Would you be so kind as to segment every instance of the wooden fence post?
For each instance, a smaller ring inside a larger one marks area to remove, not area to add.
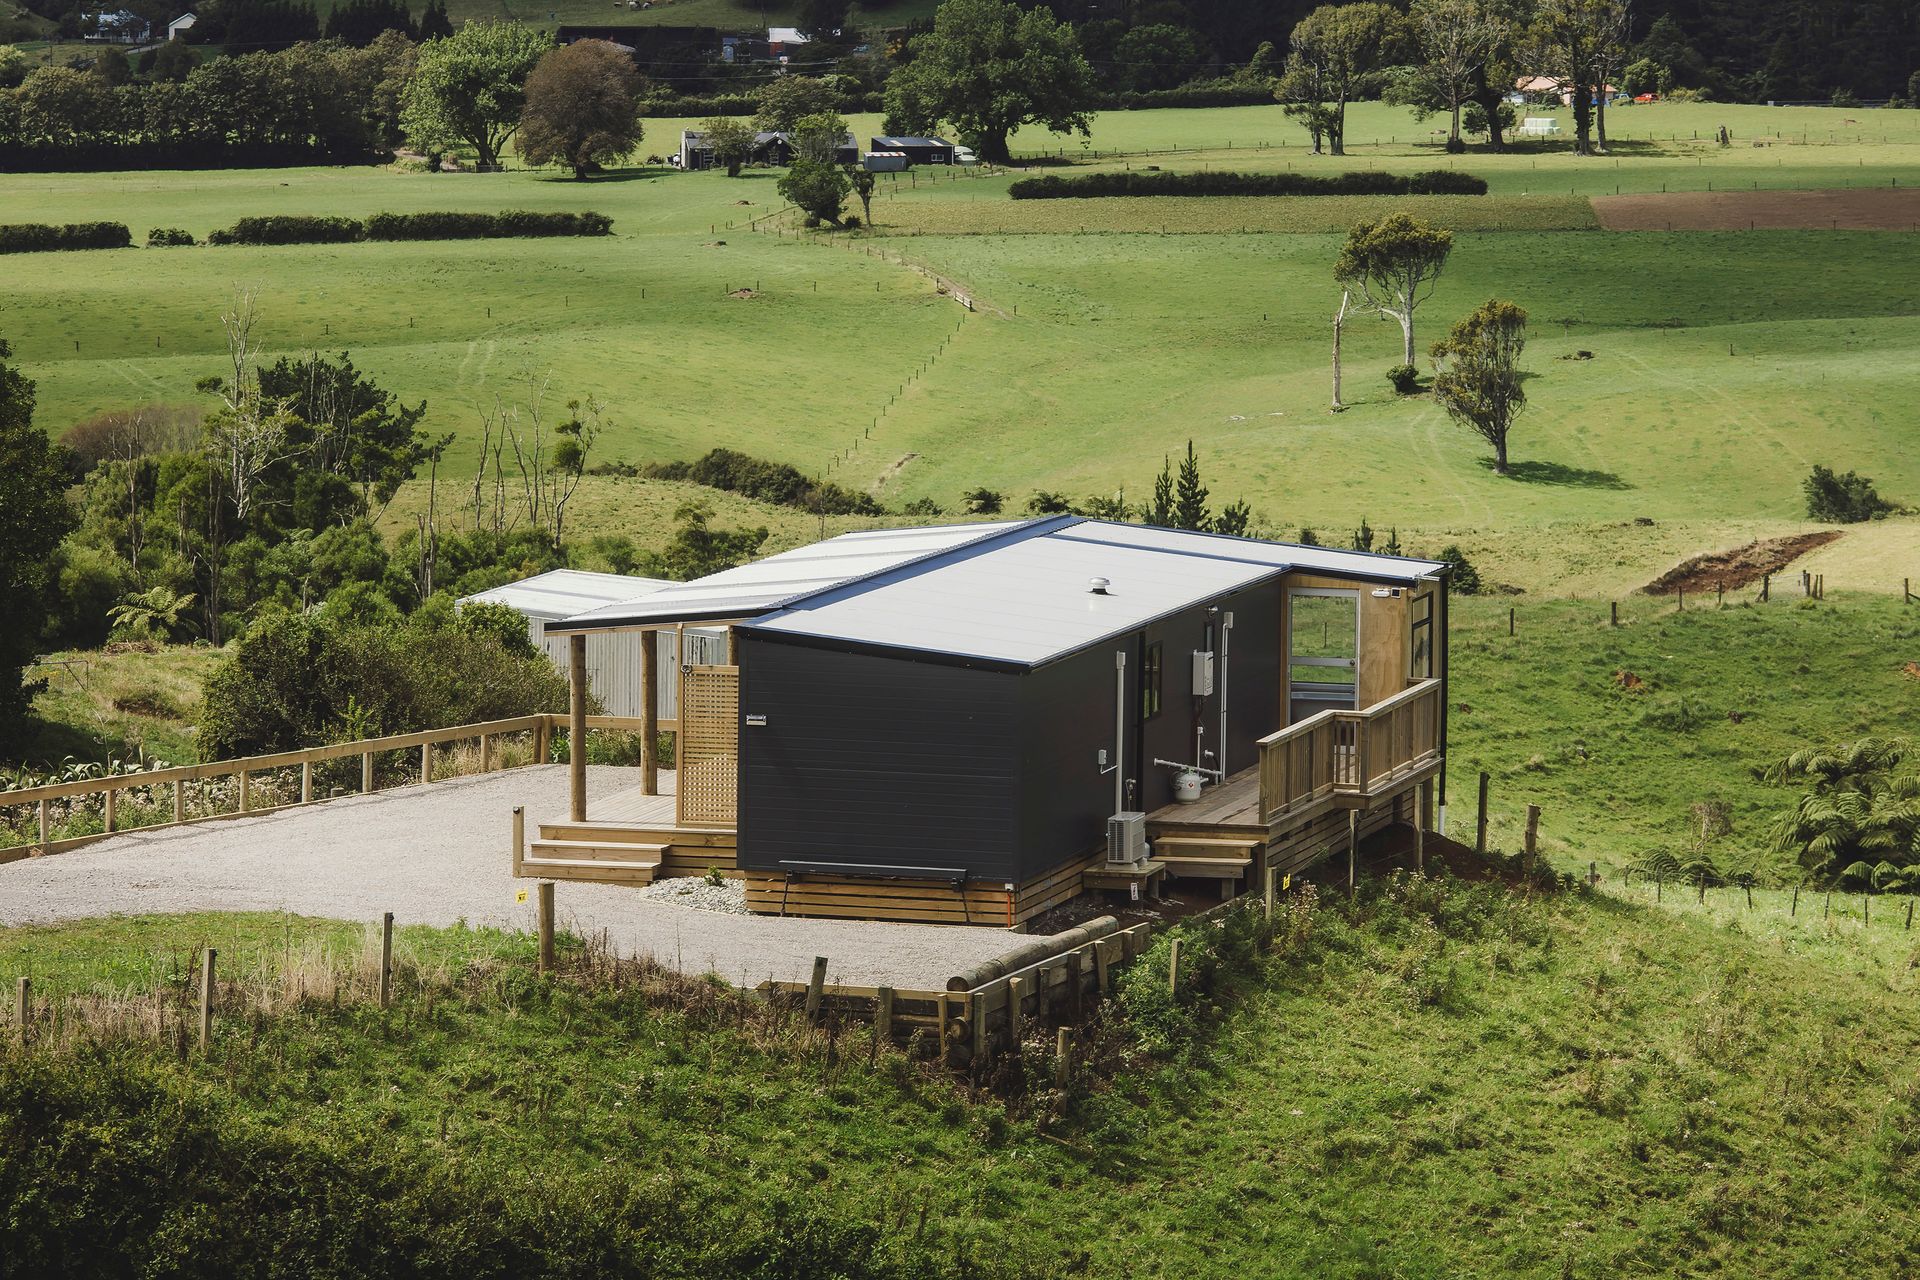
[[[482,734],[480,739],[481,751],[481,773],[487,773],[493,771],[493,737],[489,734]]]
[[[1516,635],[1517,631],[1517,609],[1510,606],[1509,615],[1509,633],[1510,637]]]
[[[216,970],[217,950],[209,947],[204,951],[201,989],[199,999],[199,1047],[204,1052],[208,1047],[212,1031],[214,994],[216,989]]]
[[[1490,775],[1483,770],[1479,775],[1478,786],[1478,803],[1475,852],[1484,855],[1487,851],[1488,815],[1488,806]]]
[[[1026,980],[1018,977],[1010,977],[1006,983],[1007,991],[1010,1047],[1017,1053],[1023,1041],[1023,1003],[1025,992]]]
[[[552,974],[555,965],[554,944],[554,882],[543,881],[537,886],[538,918],[538,971],[544,974]]]
[[[23,1049],[28,1046],[30,1039],[31,1001],[31,979],[23,976],[18,979],[16,997],[16,1033],[19,1046]]]
[[[525,843],[525,815],[523,806],[515,806],[512,812],[512,868],[516,878],[520,876],[523,866]]]
[[[1523,849],[1526,861],[1530,869],[1537,861],[1537,840],[1540,815],[1540,806],[1536,804],[1528,804],[1526,812],[1526,822]]]
[[[1098,994],[1104,997],[1109,990],[1109,963],[1107,939],[1097,939],[1094,945],[1094,958],[1096,987]]]
[[[239,811],[243,813],[251,812],[251,776],[248,770],[243,769],[238,771],[239,795]]]
[[[1351,898],[1357,894],[1357,844],[1358,810],[1349,810],[1348,852],[1349,874],[1349,893]]]
[[[43,854],[49,852],[50,839],[49,806],[48,800],[43,798],[38,803],[37,809],[38,831],[38,843]]]
[[[1761,603],[1767,602],[1770,598],[1770,574],[1763,574],[1762,590],[1760,596]]]
[[[173,785],[173,820],[177,823],[185,822],[184,779],[176,781]]]
[[[1275,905],[1276,892],[1277,866],[1270,864],[1265,868],[1264,901],[1265,918],[1269,921],[1272,919]]]
[[[891,1040],[895,995],[894,989],[888,985],[876,989],[876,1013],[875,1030],[876,1042],[886,1042]]]
[[[1170,994],[1177,995],[1178,987],[1181,949],[1181,939],[1177,936],[1172,938],[1170,944],[1169,977],[1168,981]]]
[[[1618,609],[1617,600],[1610,603],[1610,625],[1616,628],[1619,624]]]
[[[372,753],[364,751],[361,755],[361,790],[363,794],[371,794],[374,790],[374,771]]]
[[[1060,1027],[1057,1032],[1056,1043],[1055,1086],[1064,1089],[1071,1079],[1072,1032],[1068,1027]]]
[[[971,1062],[976,1068],[985,1064],[990,1048],[990,1039],[986,1023],[986,992],[982,989],[967,994],[967,1015],[971,1037]]]
[[[313,769],[312,761],[302,761],[301,770],[301,785],[300,800],[302,804],[310,803],[313,798],[312,791]]]
[[[104,793],[104,830],[108,833],[115,832],[117,825],[117,801],[118,787],[108,787]]]
[[[809,1022],[817,1021],[824,995],[824,983],[829,961],[823,956],[815,956],[805,998],[805,1014]]]
[[[380,967],[378,979],[378,1003],[381,1010],[390,1006],[390,985],[392,969],[392,948],[394,917],[391,911],[383,913]]]
[[[1790,918],[1797,917],[1797,904],[1800,893],[1800,886],[1797,882],[1793,887],[1790,909]]]
[[[432,743],[422,743],[421,749],[420,768],[420,781],[423,786],[429,784],[432,779],[431,771],[432,759]]]

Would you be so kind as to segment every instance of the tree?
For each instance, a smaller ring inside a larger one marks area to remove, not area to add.
[[[576,179],[585,179],[593,169],[628,156],[644,137],[638,114],[639,76],[630,57],[611,42],[585,39],[545,53],[526,82],[526,105],[520,120],[520,153],[530,165],[558,164],[571,168]]]
[[[962,494],[962,500],[967,514],[982,515],[991,515],[1000,513],[1004,506],[1005,496],[997,491],[984,487],[980,487]]]
[[[1072,28],[1043,6],[1026,12],[1005,0],[946,0],[935,14],[933,30],[911,41],[912,60],[895,72],[887,84],[885,103],[890,127],[929,130],[944,120],[977,145],[983,160],[1010,164],[1009,135],[1021,125],[1040,124],[1057,133],[1088,132],[1096,87],[1093,70],[1083,56]]]
[[[0,741],[22,730],[32,698],[45,684],[25,679],[25,671],[34,659],[52,603],[50,569],[56,550],[76,519],[65,497],[66,481],[56,452],[44,431],[32,426],[35,385],[10,365],[11,347],[0,339],[0,601],[4,601],[6,621],[0,628]]]
[[[1415,365],[1414,315],[1417,306],[1429,296],[1443,269],[1453,243],[1453,232],[1430,226],[1406,214],[1390,214],[1374,222],[1355,225],[1334,269],[1336,283],[1360,295],[1367,307],[1400,323],[1403,333],[1403,365]]]
[[[1193,32],[1185,27],[1168,23],[1156,23],[1132,28],[1115,43],[1115,61],[1119,64],[1120,78],[1129,89],[1140,92],[1174,88],[1189,81],[1205,61],[1205,54]]]
[[[811,114],[796,120],[790,132],[790,142],[795,158],[832,166],[849,135],[848,122],[831,111]]]
[[[870,204],[876,185],[876,177],[873,172],[860,165],[848,166],[846,171],[853,193],[859,198],[862,208],[862,221],[868,225],[872,223]]]
[[[420,50],[412,82],[406,88],[401,123],[409,140],[421,150],[441,151],[458,143],[473,147],[481,170],[499,169],[499,153],[518,128],[525,103],[525,83],[542,56],[553,46],[551,34],[514,22],[478,21],[469,23],[451,36],[427,42]]]
[[[824,222],[839,225],[844,201],[851,188],[850,180],[840,167],[803,156],[795,158],[787,174],[779,179],[776,188],[781,197],[801,209],[810,225]]]
[[[92,73],[110,86],[118,87],[129,83],[133,76],[133,68],[124,52],[117,47],[109,45],[97,55],[92,66]]]
[[[1532,62],[1540,73],[1556,80],[1571,97],[1575,123],[1575,155],[1585,156],[1604,152],[1604,137],[1596,148],[1594,136],[1595,103],[1625,48],[1627,0],[1541,0],[1525,43]]]
[[[1186,457],[1181,464],[1175,484],[1173,508],[1173,527],[1185,530],[1207,532],[1213,528],[1213,518],[1206,504],[1209,491],[1201,481],[1200,472],[1192,440],[1188,439]]]
[[[1305,121],[1318,151],[1322,134],[1333,155],[1344,155],[1344,127],[1346,103],[1377,87],[1385,69],[1404,44],[1405,20],[1391,6],[1369,2],[1325,5],[1310,13],[1293,29],[1288,69],[1276,91],[1292,115]]]
[[[384,31],[393,30],[412,37],[416,30],[404,0],[347,0],[346,4],[336,5],[328,15],[324,31],[329,39],[337,39],[353,47],[366,47]]]
[[[418,24],[417,35],[422,42],[453,36],[454,31],[446,10],[444,0],[429,0]]]
[[[1817,874],[1840,868],[1841,876],[1881,883],[1920,860],[1920,776],[1912,768],[1915,755],[1912,743],[1904,739],[1870,737],[1833,747],[1806,747],[1771,765],[1761,776],[1775,785],[1798,781],[1812,785],[1774,824],[1772,834],[1775,848],[1797,854],[1802,867]]]
[[[803,31],[816,36],[831,36],[839,34],[845,26],[851,6],[850,0],[796,0],[794,18],[796,26]]]
[[[1143,513],[1145,523],[1157,527],[1171,528],[1175,525],[1174,482],[1170,458],[1163,456],[1163,468],[1155,479],[1152,500]]]
[[[1843,475],[1816,463],[1803,485],[1809,519],[1835,523],[1857,523],[1884,517],[1897,509],[1879,495],[1871,479],[1850,471]]]
[[[755,143],[755,130],[744,121],[731,117],[715,117],[704,120],[700,130],[704,144],[713,156],[715,164],[724,166],[729,177],[738,177],[744,164],[752,155]]]
[[[151,77],[154,81],[175,83],[184,81],[197,64],[195,57],[184,41],[178,37],[174,37],[161,46],[155,55],[151,70]]]
[[[1449,151],[1463,150],[1462,110],[1490,56],[1504,38],[1505,28],[1500,16],[1478,0],[1415,0],[1411,13],[1411,26],[1423,60],[1422,77],[1450,113]]]
[[[752,122],[757,129],[772,132],[791,132],[802,117],[838,111],[841,105],[839,92],[825,80],[794,74],[778,75],[761,89],[757,97],[758,108]]]
[[[141,592],[129,593],[109,611],[108,617],[114,629],[146,642],[170,640],[181,626],[186,609],[195,601],[194,593],[180,593],[163,584],[157,584]]]
[[[1454,326],[1447,339],[1435,344],[1431,352],[1442,367],[1434,382],[1434,397],[1454,420],[1473,429],[1486,439],[1495,449],[1494,471],[1500,475],[1509,474],[1508,439],[1512,424],[1527,404],[1518,362],[1525,345],[1526,312],[1511,302],[1492,299]]]

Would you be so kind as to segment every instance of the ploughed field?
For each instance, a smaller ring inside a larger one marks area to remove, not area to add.
[[[1019,509],[1034,492],[1146,495],[1163,458],[1194,440],[1216,503],[1245,498],[1266,530],[1343,541],[1362,519],[1422,551],[1457,542],[1499,582],[1548,593],[1624,592],[1691,556],[1805,530],[1799,484],[1813,462],[1868,473],[1894,501],[1920,501],[1920,463],[1902,437],[1920,341],[1908,280],[1920,277],[1920,239],[1906,231],[1767,230],[1602,232],[1609,200],[1714,199],[1833,205],[1887,200],[1920,155],[1917,113],[1664,104],[1612,112],[1613,156],[1575,161],[1561,143],[1449,159],[1407,113],[1370,104],[1354,108],[1349,158],[1311,157],[1278,108],[1106,113],[1085,142],[1022,134],[1015,150],[1065,149],[1076,166],[1408,171],[1448,164],[1489,179],[1489,197],[1007,200],[1008,174],[925,171],[881,182],[871,235],[747,229],[781,208],[771,171],[736,179],[643,166],[586,184],[543,173],[417,175],[375,169],[17,176],[0,179],[0,221],[104,219],[205,233],[248,214],[589,207],[614,217],[609,239],[146,250],[11,256],[0,327],[40,389],[40,420],[54,428],[109,407],[194,398],[193,383],[223,363],[217,315],[237,285],[258,288],[270,350],[345,349],[387,386],[430,405],[429,426],[477,448],[481,413],[545,376],[556,396],[597,398],[608,414],[596,456],[635,464],[693,456],[719,444],[796,464],[897,506],[924,497],[953,512],[963,491],[987,485]],[[1395,397],[1383,375],[1400,357],[1396,325],[1349,325],[1346,415],[1327,413],[1331,267],[1344,225],[1402,204],[1461,233],[1445,278],[1418,314],[1419,348],[1488,296],[1511,297],[1531,312],[1529,410],[1514,433],[1515,477],[1493,477],[1479,442],[1424,397]],[[594,477],[577,504],[576,528],[658,541],[680,496],[640,480]],[[1851,533],[1823,552],[1832,586],[1887,590],[1920,548],[1911,520]],[[812,517],[738,504],[738,520],[772,525],[777,546],[820,534]],[[641,153],[671,152],[682,121],[654,120]],[[408,524],[427,495],[416,485],[390,512]],[[1736,145],[1710,141],[1724,122]]]

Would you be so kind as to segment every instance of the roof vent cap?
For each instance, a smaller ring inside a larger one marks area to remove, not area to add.
[[[1089,588],[1090,594],[1101,595],[1109,595],[1110,581],[1106,577],[1096,577],[1090,579]]]

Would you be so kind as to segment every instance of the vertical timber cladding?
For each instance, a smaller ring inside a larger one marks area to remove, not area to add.
[[[732,828],[737,824],[739,761],[739,668],[735,666],[690,666],[682,669],[679,712],[676,824],[687,827]]]
[[[1408,597],[1414,590],[1367,581],[1291,572],[1283,580],[1283,587],[1343,589],[1357,591],[1359,601],[1357,699],[1361,710],[1404,690],[1409,684]],[[1287,643],[1286,599],[1283,592],[1280,642]],[[1284,684],[1291,673],[1282,665],[1282,706],[1289,693]],[[1375,595],[1377,589],[1388,594]]]
[[[779,874],[784,861],[848,864],[876,869],[910,867],[954,869],[998,890],[1019,880],[1016,775],[1020,760],[1020,676],[1002,671],[812,645],[743,628],[739,632],[743,719],[739,855],[743,870]],[[950,894],[945,881],[929,880],[938,894]]]

